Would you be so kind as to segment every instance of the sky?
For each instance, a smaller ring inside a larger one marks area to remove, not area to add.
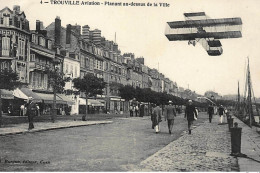
[[[143,56],[145,59],[145,65],[157,69],[173,81],[177,82],[178,86],[190,89],[200,94],[204,94],[207,90],[217,91],[220,95],[237,94],[237,83],[240,82],[240,90],[243,94],[245,82],[245,67],[248,56],[250,60],[250,67],[253,87],[255,96],[260,98],[260,67],[260,19],[260,0],[152,0],[112,0],[108,2],[113,2],[158,3],[169,3],[170,7],[150,7],[130,6],[126,7],[120,6],[107,6],[103,5],[91,6],[56,5],[48,3],[41,4],[39,0],[0,0],[0,8],[8,7],[12,9],[13,5],[20,5],[30,23],[30,28],[35,30],[35,20],[41,20],[47,26],[54,21],[56,16],[60,16],[63,27],[69,24],[89,25],[91,29],[100,29],[102,36],[109,40],[115,40],[115,32],[116,34],[116,40],[122,53],[132,52],[137,56]],[[223,51],[222,56],[209,56],[202,46],[198,43],[195,47],[190,45],[185,41],[170,42],[165,36],[165,32],[166,22],[184,20],[183,12],[200,12],[203,11],[211,18],[224,18],[241,17],[243,23],[242,28],[242,38],[221,40]],[[97,2],[105,2],[105,0],[94,0]],[[51,0],[42,0],[49,2]]]

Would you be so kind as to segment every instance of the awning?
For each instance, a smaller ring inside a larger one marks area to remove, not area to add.
[[[104,106],[104,104],[99,101],[100,100],[88,99],[88,105],[95,106]],[[83,98],[79,98],[79,105],[86,105],[86,99]]]
[[[125,99],[117,98],[111,98],[111,101],[125,101]]]
[[[52,104],[53,103],[53,99],[54,95],[52,94],[41,93],[37,93],[37,95],[45,102],[43,103],[47,103]],[[62,98],[60,98],[57,94],[56,97],[56,103],[59,104],[66,104],[66,101],[62,100]]]
[[[50,58],[54,58],[54,54],[47,53],[33,48],[31,48],[32,52],[33,50],[34,52],[44,56],[46,56]]]
[[[63,94],[58,94],[59,97],[69,105],[74,105],[75,103],[74,99],[73,101],[72,98]]]
[[[18,98],[25,99],[25,100],[29,98],[30,97],[34,98],[33,99],[33,100],[38,101],[42,101],[41,97],[40,97],[35,93],[31,90],[27,88],[18,88],[14,90],[13,95]]]
[[[4,90],[6,89],[1,89],[1,98],[4,99],[14,99],[13,92],[14,91]]]

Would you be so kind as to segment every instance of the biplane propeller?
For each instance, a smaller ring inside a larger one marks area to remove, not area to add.
[[[242,28],[242,21],[240,17],[235,18],[231,18],[211,19],[207,16],[206,16],[205,12],[197,12],[195,13],[184,13],[185,21],[181,21],[167,22],[165,34],[169,41],[188,41],[188,45],[193,45],[194,47],[198,41],[201,44],[210,56],[220,56],[223,52],[222,45],[219,39],[239,38],[243,36],[241,32]]]

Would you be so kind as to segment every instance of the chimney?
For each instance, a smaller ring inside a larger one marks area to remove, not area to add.
[[[71,26],[71,30],[78,36],[80,36],[81,32],[81,26],[76,24],[77,25],[73,25]]]
[[[113,45],[113,51],[118,52],[118,45],[119,44],[115,43]]]
[[[94,44],[99,45],[101,44],[101,30],[95,29],[93,32],[93,40]]]
[[[90,37],[89,39],[90,35],[90,32],[89,31],[90,27],[88,25],[84,25],[82,28],[82,37],[85,41],[89,41]]]
[[[40,20],[36,20],[36,30],[38,33],[41,29],[41,21]]]
[[[18,5],[14,5],[13,7],[13,11],[17,14],[21,13],[20,12],[20,6]]]
[[[137,62],[138,62],[144,65],[144,58],[142,57],[138,57],[140,58],[136,58]]]
[[[105,37],[101,37],[101,45],[105,47],[106,43],[106,41]]]
[[[71,25],[72,24],[68,24],[66,30],[66,44],[70,44],[71,40],[71,28],[72,30]]]
[[[112,52],[113,48],[113,41],[109,41],[109,48]]]
[[[54,39],[55,45],[60,45],[61,43],[61,20],[59,16],[58,15],[55,19],[55,26],[54,35]]]

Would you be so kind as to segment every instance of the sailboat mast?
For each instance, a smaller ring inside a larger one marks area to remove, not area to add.
[[[251,96],[252,98],[251,87],[251,79],[250,74],[249,61],[249,57],[248,60],[248,73],[247,71],[248,75],[248,84],[247,82],[248,86],[248,109],[250,124],[249,124],[251,128],[252,126],[252,119],[253,115],[252,112],[253,114],[252,107],[252,103]]]
[[[237,111],[239,115],[240,109],[240,94],[239,81],[238,82],[238,91],[237,104]]]

